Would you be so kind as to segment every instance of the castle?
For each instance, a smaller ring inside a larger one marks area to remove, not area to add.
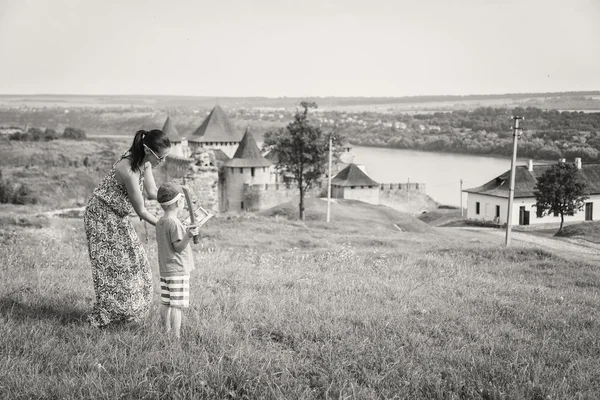
[[[162,129],[172,142],[172,150],[162,167],[167,180],[176,179],[189,186],[205,208],[214,213],[253,211],[263,210],[291,200],[298,192],[292,174],[279,174],[275,168],[277,161],[272,154],[262,154],[250,130],[247,128],[242,136],[230,122],[222,108],[217,104],[195,131],[188,137],[181,136],[168,115]],[[410,185],[402,184],[379,184],[367,176],[364,168],[353,163],[352,145],[345,144],[342,149],[339,161],[332,167],[332,197],[359,200],[374,204],[385,204],[398,209],[398,205],[406,202],[399,197],[410,198],[409,191],[420,193],[425,196],[425,185],[414,183]],[[312,189],[311,194],[316,195],[327,194],[325,178],[322,187]]]

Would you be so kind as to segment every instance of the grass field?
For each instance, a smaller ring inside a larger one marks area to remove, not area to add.
[[[597,221],[593,222],[586,222],[578,224],[573,224],[564,226],[561,232],[556,236],[567,237],[572,237],[581,238],[600,244],[600,222]]]
[[[332,224],[324,223],[325,202],[315,200],[307,205],[307,222],[288,220],[294,205],[262,214],[212,219],[204,229],[202,243],[195,248],[196,269],[191,280],[191,308],[185,312],[181,342],[173,342],[159,332],[157,307],[158,288],[155,280],[155,305],[145,324],[96,330],[83,323],[85,313],[90,310],[94,297],[82,221],[55,219],[40,228],[1,224],[0,233],[0,398],[97,399],[136,398],[303,399],[344,398],[367,399],[597,399],[600,395],[599,297],[600,275],[597,266],[574,262],[534,248],[500,246],[455,238],[451,228],[435,229],[407,215],[389,209],[342,202],[332,205]],[[144,242],[156,276],[156,249],[151,228],[148,243]],[[142,239],[146,236],[142,224],[135,225]]]

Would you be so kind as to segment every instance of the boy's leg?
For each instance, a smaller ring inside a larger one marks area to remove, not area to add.
[[[182,312],[181,308],[177,307],[170,307],[170,324],[173,332],[176,338],[180,338],[180,333],[182,318]]]
[[[160,310],[161,322],[167,333],[171,330],[170,315],[170,293],[169,289],[168,280],[164,277],[160,276],[161,296],[161,303]]]
[[[182,317],[182,308],[189,307],[189,275],[185,276],[168,277],[168,286],[170,293],[170,298],[169,302],[170,308],[170,318],[171,328],[175,336],[179,339]]]
[[[161,304],[160,309],[161,321],[163,326],[168,333],[171,329],[171,308],[170,306],[165,304]]]

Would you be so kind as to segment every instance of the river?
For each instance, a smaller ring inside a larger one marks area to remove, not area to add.
[[[479,186],[511,169],[511,161],[509,157],[503,158],[476,156],[460,154],[425,152],[410,150],[354,146],[352,150],[355,163],[366,167],[367,174],[378,183],[405,183],[409,182],[426,184],[426,193],[440,204],[459,206],[461,198],[460,180],[463,179],[463,189],[471,188]],[[516,165],[526,165],[527,159],[519,159]],[[463,207],[466,207],[466,194],[463,194]]]

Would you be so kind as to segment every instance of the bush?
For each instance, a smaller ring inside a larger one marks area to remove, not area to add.
[[[46,141],[50,141],[58,139],[58,134],[55,129],[47,128],[44,133],[44,140]]]
[[[7,204],[17,204],[21,205],[30,204],[35,204],[39,201],[32,191],[28,186],[24,184],[20,185],[16,191],[15,191],[13,183],[9,179],[0,180],[0,203]]]
[[[86,134],[84,130],[82,129],[70,127],[66,127],[64,130],[63,134],[63,138],[68,139],[81,140],[86,139]]]
[[[14,191],[12,182],[9,181],[11,180],[5,179],[7,180],[2,179],[1,181],[0,179],[0,203],[12,203],[12,201],[14,197]]]
[[[35,204],[39,201],[34,195],[30,188],[26,184],[22,184],[14,194],[12,201],[13,204],[23,205],[30,204]]]

